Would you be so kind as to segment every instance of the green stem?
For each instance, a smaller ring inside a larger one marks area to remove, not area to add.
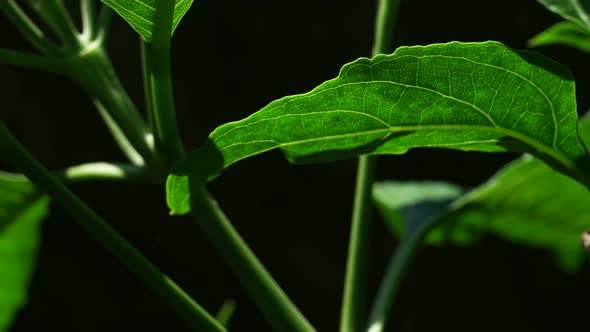
[[[307,332],[315,330],[286,295],[241,237],[204,187],[192,189],[192,207],[191,214],[199,223],[210,240],[236,275],[252,299],[275,331]]]
[[[92,238],[106,249],[114,256],[132,273],[139,279],[153,292],[158,296],[196,331],[226,331],[213,318],[170,279],[153,265],[135,248],[130,244],[113,229],[94,211],[83,202],[45,169],[38,161],[33,158],[0,121],[0,155],[15,168],[20,170],[34,183],[45,192],[75,220],[79,223]]]
[[[32,45],[45,54],[56,55],[61,53],[58,47],[48,40],[42,31],[24,12],[19,5],[14,2],[14,0],[2,0],[0,3],[0,9],[8,18],[18,30]]]
[[[93,39],[96,35],[96,28],[97,28],[95,20],[96,15],[95,0],[81,0],[80,6],[80,10],[82,23],[82,36],[84,36],[85,40],[89,41]]]
[[[109,30],[112,22],[113,10],[109,7],[103,4],[102,3],[98,21],[98,26],[96,36],[96,40],[102,44],[102,45],[106,45]]]
[[[81,44],[78,38],[78,32],[70,16],[61,0],[28,0],[29,4],[35,11],[59,37],[67,48],[71,50],[77,50],[81,48]]]
[[[400,0],[379,0],[378,5],[374,29],[374,44],[372,52],[372,56],[384,53],[389,53],[393,51],[392,38],[393,33],[397,18]]]
[[[371,190],[375,178],[376,162],[376,157],[366,156],[360,156],[358,166],[355,195],[347,261],[340,325],[341,332],[353,332],[363,330],[366,325],[367,310],[368,256],[371,222]],[[373,56],[390,51],[392,47],[391,37],[400,0],[379,0],[374,33],[374,47],[372,51]]]
[[[413,230],[408,229],[404,237],[396,249],[395,252],[391,258],[379,288],[370,314],[368,332],[379,332],[383,331],[389,313],[400,288],[403,279],[407,272],[409,266],[419,247],[428,233],[440,220],[439,218],[431,218],[422,223]]]
[[[361,331],[364,327],[366,323],[367,313],[367,291],[369,243],[371,220],[371,191],[375,176],[376,164],[376,157],[372,156],[360,156],[358,166],[352,222],[350,236],[346,270],[344,294],[341,315],[341,332],[350,332]]]
[[[102,47],[96,46],[74,60],[69,66],[68,75],[82,86],[93,99],[97,99],[125,135],[133,147],[141,156],[149,167],[156,173],[165,173],[164,167],[150,144],[152,140],[152,135],[129,97],[123,88],[109,60]]]
[[[151,52],[152,59],[151,66],[151,81],[153,104],[153,110],[152,119],[154,123],[154,131],[156,147],[159,152],[170,165],[184,156],[184,148],[177,128],[171,75],[170,50],[173,17],[175,6],[175,0],[157,0],[154,16],[154,21],[152,37],[152,43],[148,47]]]
[[[144,100],[147,113],[148,117],[148,122],[151,126],[152,132],[155,132],[156,130],[153,117],[154,117],[154,108],[153,104],[154,100],[152,94],[153,88],[151,80],[152,70],[152,62],[150,48],[149,44],[139,37],[140,41],[140,51],[142,67],[142,77],[144,93]]]
[[[74,183],[106,180],[117,181],[125,181],[145,183],[150,180],[144,168],[129,164],[122,164],[102,162],[94,162],[67,167],[67,168],[53,173],[56,178],[65,183]],[[8,176],[16,180],[28,181],[27,177],[22,174],[0,171],[0,176],[4,177]]]
[[[15,66],[61,74],[65,73],[67,66],[67,62],[60,58],[30,54],[22,52],[4,49],[0,49],[0,63],[3,63]]]
[[[115,141],[121,150],[134,165],[143,166],[145,162],[142,156],[138,153],[120,127],[111,116],[107,110],[104,106],[98,99],[94,98],[93,102],[95,106],[110,132]]]

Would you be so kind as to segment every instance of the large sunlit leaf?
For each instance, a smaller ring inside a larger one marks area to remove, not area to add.
[[[213,178],[225,168],[242,159],[277,148],[293,163],[312,163],[352,157],[361,154],[401,154],[414,147],[438,147],[489,152],[504,151],[529,151],[565,173],[587,183],[588,155],[578,136],[574,81],[565,68],[535,52],[513,50],[498,42],[468,43],[453,42],[427,46],[401,47],[393,55],[380,55],[372,59],[362,58],[344,66],[337,78],[326,82],[308,93],[283,98],[272,103],[245,119],[220,126],[210,135],[207,143],[173,168],[167,183],[167,200],[173,214],[189,212],[191,187]]]
[[[537,0],[542,4],[548,9],[553,12],[561,16],[567,20],[587,29],[590,30],[590,18],[589,14],[590,6],[590,0]]]
[[[40,222],[46,215],[48,211],[48,200],[37,191],[31,184],[4,174],[0,172],[0,331],[8,331],[9,327],[18,311],[26,302],[29,283],[33,271],[39,243],[39,236]]]
[[[426,241],[430,244],[439,244],[449,242],[457,244],[471,243],[484,233],[491,233],[518,244],[547,249],[552,252],[564,268],[571,270],[580,267],[584,256],[580,243],[581,234],[590,227],[590,193],[587,188],[577,182],[554,171],[538,160],[528,156],[524,156],[505,167],[487,182],[462,196],[460,188],[455,185],[444,183],[416,182],[404,183],[388,181],[375,184],[373,192],[374,199],[384,219],[395,234],[401,234],[406,226],[433,217],[444,219],[440,226],[431,232]],[[588,144],[590,140],[590,118],[586,117],[581,123],[580,132],[583,140]]]
[[[155,10],[156,0],[100,0],[113,9],[124,19],[130,24],[132,28],[138,32],[143,39],[148,42],[152,40],[153,21]],[[176,0],[175,9],[173,18],[172,31],[174,31],[183,17],[192,5],[193,0]]]
[[[527,44],[531,47],[535,47],[556,44],[562,44],[590,53],[590,31],[578,25],[571,22],[567,22],[563,21],[555,24],[546,30],[533,37]]]

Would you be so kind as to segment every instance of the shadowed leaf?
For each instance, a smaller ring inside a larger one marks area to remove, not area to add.
[[[518,244],[550,250],[564,269],[574,270],[582,265],[584,255],[580,242],[581,234],[590,227],[590,193],[587,188],[573,180],[554,171],[540,161],[529,156],[524,156],[505,167],[484,184],[462,196],[458,194],[462,191],[455,185],[444,183],[414,182],[402,183],[388,181],[375,184],[373,192],[374,199],[383,217],[395,234],[400,234],[406,224],[418,223],[430,217],[439,217],[443,223],[428,235],[427,244],[438,244],[449,242],[457,244],[468,244],[473,242],[484,233],[491,233]],[[590,142],[590,118],[586,117],[581,121],[580,134],[586,143]],[[433,195],[434,190],[447,195]],[[420,210],[418,215],[410,212]]]

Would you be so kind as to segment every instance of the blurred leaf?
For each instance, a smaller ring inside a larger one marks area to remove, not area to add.
[[[209,137],[208,142],[174,167],[167,181],[167,202],[173,214],[182,214],[189,211],[191,186],[195,187],[217,176],[223,169],[240,160],[277,148],[293,163],[313,163],[353,157],[362,154],[401,154],[414,147],[438,147],[489,152],[500,151],[528,151],[542,158],[556,168],[587,183],[588,154],[578,138],[574,83],[567,69],[535,52],[513,50],[498,42],[470,43],[453,42],[426,46],[401,47],[391,55],[379,55],[371,59],[362,58],[344,66],[337,78],[324,83],[310,92],[277,100],[245,119],[220,126]]]
[[[590,31],[570,22],[559,22],[532,38],[528,43],[529,47],[535,47],[556,44],[562,44],[590,53]]]
[[[505,167],[489,180],[477,188],[459,197],[460,190],[457,186],[446,183],[398,183],[389,181],[374,184],[373,196],[382,215],[395,234],[400,234],[404,224],[420,222],[420,218],[426,218],[439,215],[442,222],[427,238],[426,242],[430,244],[439,244],[447,242],[459,244],[468,244],[474,242],[483,233],[491,233],[518,244],[551,250],[562,267],[570,271],[580,267],[584,256],[580,241],[582,233],[590,227],[590,193],[587,188],[577,182],[554,171],[537,159],[525,155]],[[580,123],[580,135],[586,143],[590,143],[590,117],[586,116]],[[411,213],[416,210],[420,210],[420,214]]]
[[[589,14],[590,4],[590,0],[537,0],[542,4],[548,9],[553,12],[559,15],[567,20],[576,24],[581,27],[585,27],[586,29],[590,30],[590,18]]]
[[[18,311],[26,302],[29,283],[33,272],[40,237],[39,230],[41,220],[48,214],[48,199],[42,195],[29,183],[0,172],[0,331],[8,331],[9,327]]]
[[[153,21],[155,10],[156,0],[100,0],[117,12],[124,20],[128,22],[135,31],[138,32],[145,41],[150,42],[152,37]],[[172,26],[172,31],[174,32],[180,21],[190,8],[194,0],[176,0]]]

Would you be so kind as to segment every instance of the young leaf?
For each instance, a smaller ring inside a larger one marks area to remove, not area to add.
[[[17,312],[26,302],[28,286],[33,270],[36,257],[39,239],[39,225],[42,219],[47,215],[48,207],[48,202],[47,198],[38,193],[30,183],[13,179],[0,173],[0,331],[7,331]]]
[[[529,47],[535,47],[554,44],[562,44],[590,53],[590,31],[573,23],[564,21],[555,24],[546,30],[533,37],[528,43]]]
[[[414,147],[438,147],[489,152],[500,151],[528,151],[543,159],[559,170],[587,183],[588,156],[585,147],[578,139],[574,81],[565,68],[535,52],[513,50],[497,42],[471,43],[452,42],[427,46],[401,47],[393,55],[379,55],[372,59],[362,58],[344,66],[337,78],[326,82],[308,93],[284,98],[271,103],[246,119],[219,126],[209,137],[208,142],[174,167],[167,183],[167,200],[173,214],[187,213],[190,209],[190,187],[217,176],[223,169],[242,159],[277,148],[281,149],[289,161],[296,163],[309,163],[348,158],[362,154],[401,154]]]
[[[587,29],[590,30],[590,18],[589,14],[590,6],[590,0],[537,0],[542,4],[548,9],[553,12],[561,16],[567,20]]]
[[[155,10],[156,0],[100,0],[117,12],[124,20],[128,22],[131,26],[145,41],[150,42],[152,37],[153,22]],[[172,26],[173,33],[180,21],[192,5],[193,0],[176,0]],[[170,0],[162,0],[165,1],[172,1]]]
[[[374,184],[373,197],[382,216],[394,234],[400,234],[405,224],[419,223],[424,219],[438,216],[443,222],[427,236],[426,243],[437,245],[448,242],[459,244],[470,244],[486,232],[491,233],[519,244],[548,249],[552,252],[564,268],[571,270],[580,267],[583,260],[583,251],[580,245],[580,238],[583,232],[590,227],[590,191],[579,183],[552,170],[537,159],[525,155],[505,167],[487,182],[464,195],[460,195],[461,189],[454,185],[446,183],[415,182],[399,183],[389,181]],[[583,142],[590,143],[590,117],[586,116],[580,123],[580,134]],[[421,211],[418,215],[412,211]]]

